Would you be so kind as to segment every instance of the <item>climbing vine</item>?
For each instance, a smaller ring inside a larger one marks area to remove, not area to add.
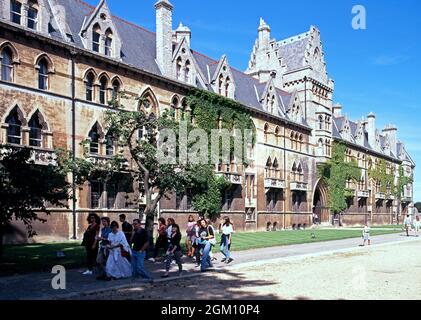
[[[395,195],[394,178],[394,168],[392,167],[390,168],[390,172],[388,173],[386,161],[382,158],[379,163],[374,167],[369,169],[368,175],[372,179],[377,183],[380,184],[380,192],[385,193],[387,193],[387,187],[390,186],[392,194]]]
[[[399,175],[398,176],[398,181],[397,186],[395,192],[395,197],[399,200],[400,200],[402,199],[402,195],[404,191],[405,186],[409,184],[413,183],[413,176],[409,177],[406,177],[404,173],[404,170],[402,165],[400,165],[398,171]]]
[[[240,103],[213,93],[195,88],[190,91],[186,98],[186,101],[191,110],[195,125],[208,133],[209,137],[212,129],[227,129],[232,133],[234,129],[238,130],[238,134],[241,134],[242,141],[246,141],[247,137],[245,135],[247,131],[251,132],[251,141],[254,146],[256,139],[256,130],[250,113]],[[239,148],[234,148],[235,140],[234,135],[231,134],[230,145],[231,152],[238,151]],[[238,159],[242,159],[243,164],[247,165],[247,158],[242,154],[234,154]]]
[[[332,158],[325,164],[319,168],[319,175],[321,179],[323,179],[327,186],[329,202],[329,206],[333,213],[340,213],[347,209],[347,198],[354,196],[354,191],[346,188],[346,184],[348,180],[358,181],[361,176],[361,171],[358,167],[357,161],[353,160],[350,162],[346,162],[345,159],[346,145],[340,142],[334,142],[332,149]]]

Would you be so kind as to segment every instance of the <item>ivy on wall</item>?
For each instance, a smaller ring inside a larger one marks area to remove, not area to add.
[[[380,192],[385,193],[387,193],[387,186],[390,186],[393,196],[394,194],[395,196],[396,192],[394,185],[394,175],[395,177],[394,168],[390,168],[390,173],[387,172],[387,165],[385,160],[381,159],[379,163],[374,167],[370,169],[369,170],[368,174],[370,178],[374,180],[375,182],[380,184]]]
[[[319,168],[319,175],[327,185],[329,206],[332,212],[336,214],[342,212],[348,208],[347,199],[354,196],[354,191],[346,188],[346,184],[348,180],[358,181],[361,176],[361,171],[356,160],[352,160],[351,162],[346,162],[345,159],[346,145],[340,142],[334,142],[332,148],[332,158],[325,164]]]
[[[210,92],[194,88],[190,90],[186,98],[187,105],[190,107],[193,119],[196,126],[206,131],[210,138],[211,130],[220,128],[222,129],[226,129],[232,132],[234,129],[239,130],[238,133],[242,135],[242,141],[246,141],[245,130],[249,130],[252,134],[251,141],[254,146],[256,139],[256,129],[249,111],[242,105],[235,101]],[[247,156],[240,154],[236,154],[237,159],[242,159],[243,164],[247,165]],[[231,152],[235,151],[234,147],[235,139],[232,134],[230,141],[230,148]]]
[[[398,182],[396,187],[395,196],[398,200],[401,200],[402,198],[402,194],[404,193],[404,189],[406,185],[413,183],[413,180],[414,182],[413,176],[409,177],[406,177],[404,173],[404,170],[402,165],[400,165],[398,171]]]

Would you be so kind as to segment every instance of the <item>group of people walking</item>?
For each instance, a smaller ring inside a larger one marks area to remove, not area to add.
[[[140,277],[148,281],[153,280],[145,269],[144,264],[149,247],[153,243],[153,239],[149,239],[147,231],[143,228],[140,219],[134,219],[131,225],[124,214],[120,215],[121,231],[119,223],[115,221],[111,222],[109,217],[100,217],[93,213],[88,216],[88,227],[84,234],[82,245],[86,248],[87,270],[82,274],[89,275],[97,274],[97,280],[108,280],[132,277],[136,278]],[[211,223],[203,217],[199,217],[198,222],[190,214],[186,227],[186,239],[185,244],[188,257],[194,259],[197,267],[203,272],[213,267],[212,261],[216,260],[212,253],[212,249],[217,243],[215,230]],[[164,250],[164,260],[165,272],[161,277],[168,278],[171,266],[174,260],[178,267],[179,275],[183,272],[181,243],[182,235],[179,226],[173,218],[159,218],[156,241],[150,258],[150,262],[156,262],[160,254],[160,250]],[[232,235],[234,231],[233,226],[229,218],[225,217],[219,226],[221,234],[220,250],[224,257],[221,261],[228,264],[232,262],[231,251]]]

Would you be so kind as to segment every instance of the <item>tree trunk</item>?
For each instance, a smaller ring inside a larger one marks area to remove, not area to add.
[[[147,250],[147,257],[149,257],[153,256],[154,250],[154,243],[153,239],[154,225],[155,216],[154,211],[149,211],[145,210],[145,218],[146,216],[145,223],[145,229],[147,232],[149,242],[149,246]]]

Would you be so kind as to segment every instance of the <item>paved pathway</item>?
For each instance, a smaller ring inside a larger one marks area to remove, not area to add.
[[[54,275],[47,273],[37,273],[26,275],[11,277],[0,278],[0,300],[35,299],[56,299],[76,297],[84,293],[93,293],[111,289],[116,289],[128,287],[137,287],[142,285],[142,281],[138,280],[134,281],[130,279],[111,281],[97,281],[94,277],[81,275],[81,270],[68,270],[66,280],[67,290],[54,290],[51,286],[51,281]],[[355,238],[353,239],[337,240],[333,241],[259,249],[237,252],[232,253],[235,260],[232,265],[226,266],[218,262],[214,264],[216,269],[222,271],[226,268],[235,268],[241,265],[266,263],[269,260],[277,260],[290,257],[297,257],[305,255],[315,255],[331,253],[337,251],[350,249],[356,250],[361,243],[361,239]],[[391,234],[372,237],[373,246],[391,243],[418,240],[413,237],[408,238],[402,234]],[[151,273],[156,282],[173,280],[171,278],[162,280],[160,277],[163,271],[163,263],[157,263],[154,264],[147,261],[145,265],[147,270]],[[200,275],[199,269],[194,266],[191,259],[184,257],[184,273],[183,278],[194,277]],[[177,267],[173,266],[172,271],[177,275]],[[219,253],[216,257],[220,258]]]

